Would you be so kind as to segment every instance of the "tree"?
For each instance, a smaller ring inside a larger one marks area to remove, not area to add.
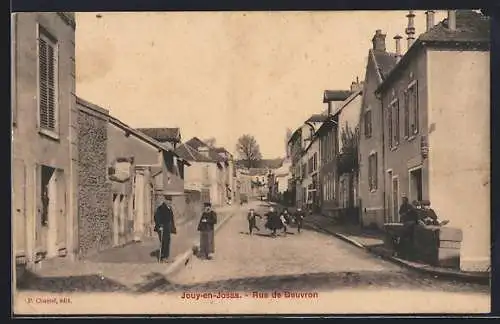
[[[342,148],[340,154],[338,163],[339,173],[341,174],[348,173],[357,172],[359,168],[358,154],[359,140],[359,127],[354,128],[354,130],[346,123],[341,132],[341,136]]]
[[[262,156],[260,152],[260,148],[257,142],[253,136],[248,134],[243,134],[238,140],[236,147],[236,149],[241,159],[245,162],[245,166],[248,168],[256,167],[259,162],[262,158]]]
[[[289,128],[286,129],[285,142],[285,147],[286,157],[289,157],[288,140],[289,141],[293,133],[293,131]]]
[[[214,146],[215,148],[216,143],[216,139],[214,137],[210,137],[212,138],[209,138],[203,141],[208,146],[213,148]]]

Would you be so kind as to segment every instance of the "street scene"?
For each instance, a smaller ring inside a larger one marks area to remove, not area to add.
[[[385,11],[381,12],[127,12],[33,12],[12,14],[12,277],[13,311],[15,315],[67,314],[103,315],[136,314],[174,315],[225,314],[469,314],[490,312],[490,231],[489,82],[489,16],[482,10]]]

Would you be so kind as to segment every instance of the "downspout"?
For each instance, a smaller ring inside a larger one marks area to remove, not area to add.
[[[386,196],[386,166],[385,151],[386,147],[385,142],[385,123],[384,106],[383,99],[380,93],[376,94],[376,95],[379,100],[381,105],[381,109],[382,139],[382,166],[383,170],[382,174],[383,182],[382,180],[383,186],[382,194],[383,198],[383,218],[385,224],[386,218],[386,211],[387,207]]]

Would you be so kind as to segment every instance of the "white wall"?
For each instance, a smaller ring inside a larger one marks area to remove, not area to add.
[[[429,194],[432,205],[440,218],[450,220],[450,226],[460,228],[464,231],[461,254],[461,268],[465,270],[481,270],[490,266],[490,108],[489,52],[428,51],[428,71],[429,107],[428,111],[429,143],[429,163],[430,167],[429,186]]]
[[[362,100],[362,96],[359,94],[344,107],[339,115],[339,124],[340,128],[339,135],[339,150],[343,149],[342,148],[342,144],[341,137],[342,131],[347,123],[350,129],[354,131],[354,130],[359,124]],[[347,99],[350,100],[350,98]]]

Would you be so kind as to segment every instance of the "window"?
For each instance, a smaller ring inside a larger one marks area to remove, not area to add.
[[[365,136],[366,138],[370,138],[372,135],[372,114],[371,109],[365,112],[364,124],[365,130]]]
[[[302,166],[302,178],[305,179],[307,174],[307,166],[305,162]]]
[[[393,126],[392,119],[393,121],[392,112],[392,105],[389,105],[388,109],[387,110],[388,115],[387,117],[388,123],[387,121],[388,127],[388,142],[389,148],[392,148],[393,144]]]
[[[415,80],[408,88],[408,98],[409,108],[408,106],[409,114],[409,127],[410,135],[417,134],[419,131],[419,119],[418,90],[418,86]]]
[[[404,96],[404,121],[404,137],[406,140],[409,136],[410,134],[409,127],[410,129],[409,120],[410,115],[409,108],[409,92],[407,91],[405,91]]]
[[[400,117],[399,100],[396,100],[392,105],[392,109],[393,113],[392,114],[394,126],[393,124],[393,136],[394,138],[393,143],[393,147],[395,147],[399,144],[400,138]]]
[[[318,164],[317,161],[318,163],[317,158],[317,153],[314,153],[313,158],[313,172],[316,171],[317,171]]]
[[[58,132],[57,117],[57,76],[58,72],[57,55],[57,45],[53,37],[49,36],[43,29],[39,29],[38,50],[38,87],[39,127],[44,130],[47,130],[51,132]]]
[[[369,157],[368,174],[369,180],[368,178],[369,187],[370,191],[374,191],[377,190],[378,180],[378,174],[377,157],[377,153],[371,153]]]

